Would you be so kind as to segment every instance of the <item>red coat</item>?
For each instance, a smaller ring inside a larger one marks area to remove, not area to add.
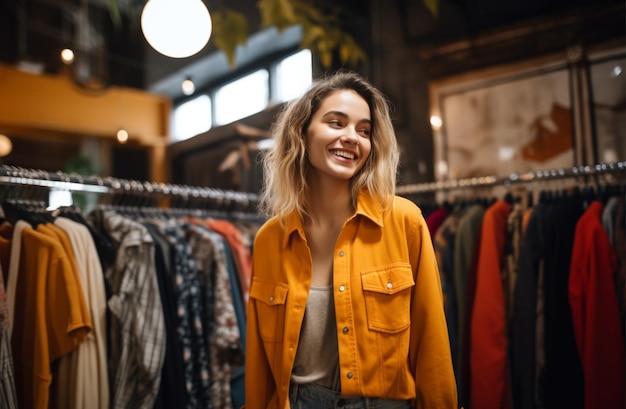
[[[511,207],[505,200],[498,200],[485,213],[482,226],[480,249],[477,269],[476,286],[470,327],[470,365],[471,369],[470,392],[471,408],[482,409],[501,409],[510,407],[509,386],[507,359],[507,344],[505,298],[501,276],[504,255],[508,218]]]
[[[577,224],[575,234],[569,281],[569,299],[571,307],[574,331],[584,373],[584,381],[585,409],[603,408],[625,408],[625,366],[624,343],[614,279],[618,266],[615,252],[602,225],[601,218],[604,206],[601,202],[592,202]]]

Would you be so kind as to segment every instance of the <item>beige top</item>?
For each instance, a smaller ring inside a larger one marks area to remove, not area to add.
[[[69,236],[84,295],[89,307],[93,328],[87,335],[83,343],[70,353],[59,358],[56,363],[54,377],[63,381],[53,383],[52,387],[54,391],[51,398],[51,406],[66,409],[108,409],[110,405],[109,393],[110,395],[107,365],[106,336],[106,300],[104,276],[95,245],[87,227],[68,218],[62,217],[57,217],[54,224],[62,229]]]
[[[336,325],[332,286],[327,287],[311,287],[308,298],[291,378],[292,383],[305,384],[313,383],[336,391],[340,391],[340,382],[338,374],[339,365]]]

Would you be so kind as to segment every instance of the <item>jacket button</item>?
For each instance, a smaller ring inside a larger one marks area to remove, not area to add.
[[[344,327],[342,331],[343,331],[344,334],[347,334],[349,332],[349,328],[348,327]]]
[[[353,378],[353,374],[352,372],[348,372],[347,375],[346,375],[348,379],[352,379]]]
[[[339,290],[340,292],[344,292],[345,291],[345,287],[346,286],[343,285],[339,286]]]
[[[271,297],[270,295],[269,300],[270,303],[274,301],[274,297],[272,295]]]
[[[345,254],[344,251],[340,251],[339,254],[340,257],[344,257]]]
[[[393,286],[391,282],[389,282],[388,281],[387,286],[388,289],[392,289]]]

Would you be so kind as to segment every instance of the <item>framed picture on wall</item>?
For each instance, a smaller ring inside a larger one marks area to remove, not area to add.
[[[565,61],[559,63],[539,64],[495,69],[436,82],[431,85],[431,107],[436,149],[435,173],[438,180],[456,179],[489,176],[505,177],[512,174],[548,169],[572,167],[574,163],[575,132],[574,105],[571,88],[571,74]]]

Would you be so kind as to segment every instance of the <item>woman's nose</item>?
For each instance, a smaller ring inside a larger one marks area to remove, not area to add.
[[[347,143],[358,144],[359,138],[358,132],[357,132],[355,128],[349,127],[348,127],[343,138],[343,140]]]

